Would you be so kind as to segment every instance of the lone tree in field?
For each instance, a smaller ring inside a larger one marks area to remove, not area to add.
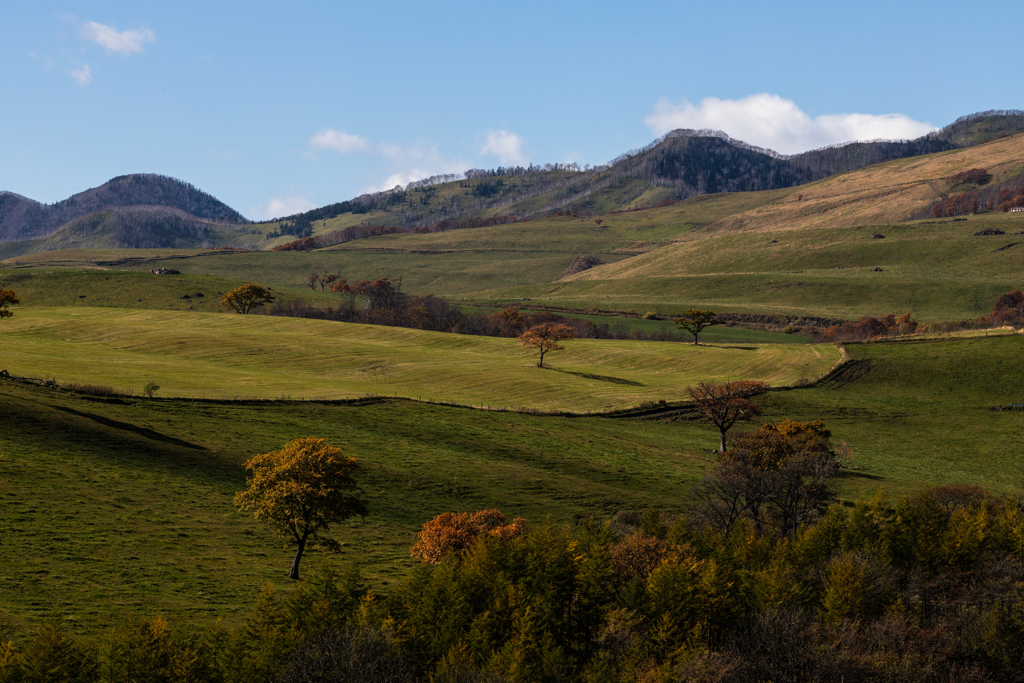
[[[299,564],[307,545],[318,545],[336,551],[341,548],[337,542],[320,534],[329,531],[330,525],[356,515],[367,516],[366,504],[351,492],[358,488],[352,475],[359,468],[357,459],[344,456],[341,450],[328,444],[325,439],[309,437],[291,441],[280,450],[255,456],[246,463],[246,469],[253,471],[245,490],[235,494],[235,505],[253,513],[257,519],[270,522],[289,545],[295,545],[296,551],[289,574],[290,579],[299,580]]]
[[[761,414],[759,406],[749,399],[765,390],[770,386],[763,381],[741,380],[726,383],[701,382],[695,387],[689,387],[687,391],[705,417],[720,430],[720,453],[726,453],[726,432],[738,421],[748,421]]]
[[[16,295],[14,291],[0,288],[0,319],[12,317],[14,315],[8,308],[9,305],[15,305],[20,303],[20,299]]]
[[[568,325],[563,323],[544,322],[531,327],[521,334],[518,338],[524,347],[540,349],[540,356],[537,367],[543,367],[544,356],[546,352],[565,349],[557,343],[564,340],[570,340],[574,338],[574,329]]]
[[[706,310],[688,309],[684,315],[676,320],[678,329],[685,329],[694,336],[694,340],[693,344],[697,345],[699,341],[699,335],[706,327],[723,324],[724,321],[716,318],[713,311]]]
[[[224,295],[220,303],[224,306],[233,308],[238,314],[246,314],[257,308],[273,301],[274,297],[267,288],[252,283],[248,283],[232,290]]]

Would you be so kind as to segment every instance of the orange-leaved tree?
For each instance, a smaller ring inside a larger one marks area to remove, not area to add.
[[[257,519],[269,522],[286,541],[286,545],[295,545],[296,551],[288,577],[298,580],[299,564],[306,546],[319,545],[335,551],[341,548],[337,542],[320,534],[329,531],[331,525],[356,515],[367,516],[366,504],[353,493],[358,488],[353,476],[358,468],[358,459],[343,456],[342,451],[321,438],[308,437],[291,441],[280,450],[255,456],[246,463],[246,469],[253,471],[245,489],[235,495],[235,503],[239,508],[253,512]]]
[[[255,309],[273,301],[274,297],[267,288],[251,283],[247,283],[236,288],[224,295],[221,301],[221,306],[233,308],[238,314],[246,314]]]
[[[529,348],[536,348],[540,350],[540,357],[536,367],[543,367],[544,356],[547,351],[557,351],[565,348],[557,343],[564,340],[570,340],[574,338],[574,329],[567,324],[551,322],[543,322],[529,328],[518,337],[523,346]]]
[[[688,387],[687,392],[696,404],[700,412],[720,430],[720,453],[726,452],[726,432],[738,421],[747,421],[761,414],[760,407],[751,400],[753,396],[766,390],[769,386],[766,382],[751,380],[741,380],[721,383],[711,382],[701,382],[695,387]]]
[[[424,523],[418,535],[416,544],[411,548],[411,554],[426,563],[438,563],[449,553],[463,551],[470,547],[479,536],[497,537],[505,540],[525,534],[528,530],[527,521],[522,518],[516,518],[510,524],[506,524],[507,518],[497,509],[486,509],[471,513],[443,513]]]
[[[16,295],[14,291],[0,288],[0,319],[12,317],[13,313],[8,309],[9,305],[19,304],[20,300]]]

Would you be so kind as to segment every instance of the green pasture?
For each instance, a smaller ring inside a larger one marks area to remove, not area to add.
[[[5,417],[0,439],[0,545],[0,631],[27,632],[56,605],[74,622],[77,633],[99,633],[129,617],[162,615],[176,622],[239,624],[266,582],[287,590],[290,554],[268,528],[234,509],[232,496],[245,485],[244,460],[298,437],[320,435],[361,461],[360,482],[371,516],[335,526],[335,537],[345,545],[340,555],[312,552],[302,561],[305,576],[321,565],[358,565],[373,588],[404,578],[415,564],[408,552],[422,523],[441,512],[496,507],[511,516],[524,516],[532,523],[571,523],[583,516],[611,517],[618,509],[681,508],[687,487],[712,465],[699,451],[713,435],[656,422],[624,422],[595,417],[568,418],[474,410],[383,398],[356,405],[311,402],[212,402],[164,399],[106,400],[0,380],[0,411]]]
[[[535,304],[673,313],[690,306],[725,311],[807,315],[853,319],[865,315],[911,312],[920,319],[941,320],[969,319],[988,313],[999,295],[1022,286],[1020,274],[1024,266],[1024,233],[1024,219],[985,215],[964,221],[926,221],[895,225],[813,230],[692,235],[668,247],[581,273],[568,281],[468,293],[470,299],[512,301],[528,298]],[[973,233],[988,229],[1003,229],[1004,235],[975,237]]]
[[[284,583],[290,556],[266,528],[234,510],[231,496],[245,484],[244,460],[300,436],[322,435],[364,464],[359,478],[372,515],[337,526],[336,536],[345,543],[341,556],[311,553],[303,563],[306,574],[321,565],[359,563],[371,586],[387,585],[406,575],[415,564],[407,552],[421,523],[440,512],[494,507],[536,523],[570,523],[587,516],[606,519],[622,508],[639,510],[649,505],[672,512],[689,505],[687,488],[713,466],[717,433],[701,421],[545,415],[481,410],[387,398],[345,402],[299,401],[210,401],[162,398],[106,399],[0,379],[0,409],[6,420],[0,439],[0,531],[8,541],[0,545],[4,579],[0,584],[0,627],[24,631],[57,604],[77,623],[76,632],[97,633],[129,615],[163,615],[178,621],[239,623],[265,582]],[[1015,444],[1024,425],[1024,411],[993,411],[993,405],[1023,402],[1015,378],[1024,371],[1020,335],[847,346],[856,362],[819,386],[773,392],[761,398],[764,420],[821,419],[853,452],[850,470],[840,483],[845,501],[880,491],[891,497],[939,484],[974,483],[1002,493],[1019,490],[1024,470]],[[218,321],[243,320],[233,316],[204,316]],[[643,377],[638,367],[626,379]],[[97,378],[114,384],[116,375]],[[166,320],[183,314],[159,313]]]
[[[22,303],[18,308],[61,307],[104,307],[124,309],[148,309],[209,312],[224,312],[232,310],[220,305],[222,295],[244,283],[245,279],[230,279],[225,277],[189,274],[173,275],[156,275],[141,271],[78,269],[0,269],[0,285],[15,291]],[[285,303],[300,298],[336,304],[335,298],[322,293],[292,289],[274,289],[275,301]],[[183,294],[191,297],[182,300]]]
[[[1018,334],[995,336],[845,345],[857,363],[834,379],[814,388],[771,393],[763,402],[767,416],[787,416],[797,419],[821,419],[854,449],[854,472],[861,477],[856,488],[868,494],[879,487],[891,496],[921,489],[922,485],[976,484],[995,491],[1020,492],[1024,486],[1024,467],[1019,438],[1024,428],[1024,409],[995,411],[994,406],[1024,405],[1024,337]]]
[[[459,296],[471,291],[550,282],[559,277],[578,255],[591,255],[613,262],[656,247],[729,214],[758,206],[785,195],[779,191],[760,193],[721,194],[698,197],[667,207],[588,218],[559,217],[515,224],[420,235],[414,234],[366,238],[315,252],[249,252],[218,250],[64,250],[21,255],[0,262],[0,267],[12,270],[48,268],[75,269],[87,268],[145,271],[155,268],[174,268],[188,275],[201,275],[258,282],[275,287],[303,289],[306,277],[315,269],[339,273],[350,280],[403,277],[403,292]],[[330,231],[320,226],[315,232]]]
[[[555,311],[559,315],[571,318],[589,321],[600,327],[607,325],[610,330],[625,334],[640,331],[650,334],[658,334],[663,332],[678,333],[691,342],[693,337],[684,330],[677,328],[675,320],[665,320],[647,319],[622,315],[605,315]],[[810,341],[810,337],[805,335],[726,326],[711,326],[700,334],[700,343],[717,344],[744,343],[779,343],[790,344]],[[464,313],[478,312],[490,315],[502,309],[495,307],[468,306],[459,306]],[[532,309],[522,309],[528,314]]]
[[[822,375],[841,358],[835,347],[800,344],[754,344],[694,345],[675,342],[577,340],[565,343],[566,350],[547,355],[548,368],[535,368],[536,355],[513,339],[481,337],[304,319],[185,312],[84,308],[24,308],[0,328],[5,366],[14,375],[102,385],[138,392],[149,380],[160,384],[164,396],[223,398],[237,397],[335,399],[377,394],[469,405],[587,412],[634,405],[647,401],[681,399],[687,385],[705,379],[759,379],[781,385]]]

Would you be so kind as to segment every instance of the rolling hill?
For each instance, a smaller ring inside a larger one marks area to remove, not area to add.
[[[175,211],[206,222],[241,224],[248,222],[241,214],[204,192],[183,181],[155,174],[132,174],[117,177],[100,186],[82,192],[51,205],[44,204],[10,192],[0,192],[0,242],[13,242],[45,237],[78,219],[100,212],[127,207],[149,207],[143,218],[147,223],[157,223],[165,218],[156,207],[167,209],[167,215],[175,216]]]
[[[565,208],[574,213],[602,214],[638,206],[653,206],[662,202],[713,193],[758,191],[793,187],[879,163],[967,147],[1024,131],[1024,111],[988,111],[966,116],[940,130],[914,140],[854,142],[786,156],[733,139],[718,130],[674,130],[641,149],[628,152],[605,165],[581,170],[574,166],[551,166],[467,172],[467,180],[432,183],[428,180],[334,204],[273,222],[275,232],[295,236],[321,234],[353,225],[393,225],[409,228],[474,216],[514,215],[521,218],[542,216]]]

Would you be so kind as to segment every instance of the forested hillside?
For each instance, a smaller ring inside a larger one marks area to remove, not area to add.
[[[118,207],[141,206],[158,206],[176,209],[196,218],[219,223],[239,224],[248,222],[243,216],[211,195],[185,182],[157,174],[134,174],[117,177],[98,187],[90,189],[51,205],[44,204],[10,192],[0,192],[0,242],[25,240],[49,235],[76,219],[98,212]]]
[[[362,196],[275,221],[274,234],[299,238],[340,230],[355,225],[382,225],[408,228],[432,226],[444,221],[505,215],[519,219],[540,217],[561,211],[577,214],[602,214],[707,194],[756,191],[794,187],[879,163],[957,149],[1024,131],[1024,113],[1014,110],[985,112],[966,116],[940,130],[914,140],[879,140],[835,145],[788,157],[738,141],[717,130],[674,130],[644,147],[624,154],[604,165],[594,167],[563,164],[467,171],[464,180],[458,176],[436,176],[401,187]]]

